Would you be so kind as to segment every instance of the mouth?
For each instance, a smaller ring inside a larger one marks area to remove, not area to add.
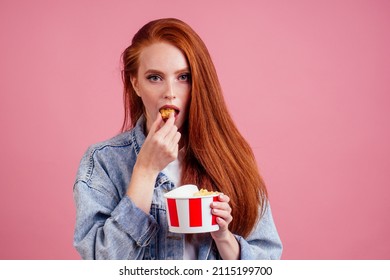
[[[180,109],[177,107],[173,105],[165,105],[159,109],[159,111],[162,117],[163,121],[167,121],[172,111],[173,113],[174,111],[174,116],[176,119],[179,113],[180,113]]]

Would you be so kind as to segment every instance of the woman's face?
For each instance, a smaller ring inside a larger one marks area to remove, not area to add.
[[[145,107],[147,126],[147,132],[150,128],[157,117],[161,108],[168,107],[175,109],[175,125],[180,129],[186,119],[191,90],[191,73],[186,59],[184,55],[179,49],[172,45],[164,42],[158,42],[144,48],[141,53],[139,59],[139,69],[136,77],[131,77],[132,84],[138,96],[140,96]]]

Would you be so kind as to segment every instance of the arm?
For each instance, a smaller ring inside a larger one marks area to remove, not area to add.
[[[144,254],[144,248],[148,245],[150,240],[158,232],[158,224],[149,213],[156,179],[158,172],[166,166],[172,158],[177,157],[177,143],[180,139],[180,135],[173,123],[174,117],[159,129],[156,129],[162,121],[159,115],[141,149],[133,169],[126,196],[118,198],[118,192],[107,173],[106,167],[102,166],[96,161],[93,165],[93,180],[78,179],[74,187],[74,195],[77,211],[74,245],[84,259],[142,259]],[[92,168],[88,165],[85,169]],[[175,146],[172,142],[177,141]]]
[[[162,120],[160,113],[152,125],[145,141],[138,156],[133,172],[131,180],[128,187],[127,194],[136,205],[146,213],[149,213],[154,189],[155,181],[160,171],[164,169],[168,164],[176,159],[178,155],[178,145],[181,135],[174,123],[174,114],[172,113],[164,125],[160,128]]]
[[[245,239],[240,236],[236,236],[241,248],[241,259],[246,260],[273,259],[280,259],[282,254],[283,247],[274,222],[272,215],[271,209],[269,203],[268,204],[266,210],[262,218],[257,224],[251,234]]]
[[[211,235],[215,242],[219,253],[224,260],[238,260],[240,257],[240,247],[238,242],[234,235],[228,230],[228,226],[232,219],[231,213],[231,209],[229,205],[230,198],[226,195],[220,194],[219,197],[219,202],[213,202],[211,205],[212,213],[217,216],[216,220],[219,226],[219,230],[211,233]]]
[[[228,229],[228,225],[231,221],[233,219],[230,214],[231,210],[229,204],[228,205],[229,199],[227,195],[221,195],[218,202],[212,203],[213,214],[218,215],[217,222],[221,228],[217,231],[211,233],[222,259],[226,260],[231,259],[255,260],[256,259],[280,259],[282,251],[282,245],[273,220],[271,210],[269,204],[268,204],[263,217],[258,222],[250,235],[245,239],[240,236],[232,234]]]
[[[82,181],[78,181],[74,188],[74,196],[77,210],[76,217],[76,224],[74,238],[74,246],[80,254],[83,259],[143,259],[144,249],[149,243],[152,238],[156,235],[159,228],[158,224],[152,216],[143,212],[125,195],[119,202],[114,196],[98,186],[91,186]]]

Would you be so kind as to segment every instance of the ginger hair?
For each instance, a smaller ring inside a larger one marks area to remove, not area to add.
[[[152,21],[143,26],[134,36],[131,44],[122,54],[123,67],[122,78],[124,85],[124,99],[125,113],[122,131],[128,130],[134,127],[137,121],[142,115],[144,111],[144,106],[141,99],[135,92],[130,81],[131,77],[137,75],[139,64],[138,60],[143,48],[157,42],[164,42],[172,44],[183,52],[189,64],[191,75],[191,97],[187,119],[183,129],[183,133],[185,154],[182,165],[182,184],[194,184],[200,187],[221,192],[229,196],[233,219],[229,226],[232,233],[247,237],[265,210],[268,196],[265,184],[259,173],[255,158],[252,150],[235,125],[229,113],[223,97],[222,91],[215,68],[210,55],[203,41],[191,27],[182,21],[174,18],[167,18]]]

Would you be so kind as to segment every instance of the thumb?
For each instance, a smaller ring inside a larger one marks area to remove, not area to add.
[[[160,114],[157,114],[157,118],[156,119],[152,124],[148,133],[148,137],[149,135],[151,136],[155,134],[157,130],[158,131],[159,130],[161,122],[162,122],[162,118]]]

